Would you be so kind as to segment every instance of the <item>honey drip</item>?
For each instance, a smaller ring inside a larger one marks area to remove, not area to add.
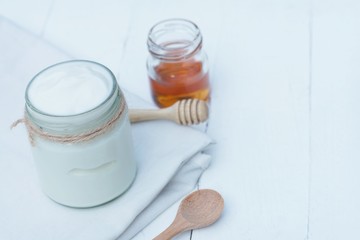
[[[204,73],[202,62],[192,60],[181,62],[161,62],[155,69],[156,80],[150,77],[150,81],[152,90],[153,98],[157,105],[161,107],[167,107],[173,105],[176,101],[189,98],[194,98],[206,101],[208,101],[210,92],[209,83],[209,73]]]

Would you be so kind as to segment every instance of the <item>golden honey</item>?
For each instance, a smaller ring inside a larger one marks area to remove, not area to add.
[[[209,73],[203,73],[202,62],[196,61],[185,61],[187,62],[163,63],[159,64],[155,69],[157,79],[150,78],[153,99],[159,107],[166,107],[170,106],[179,100],[190,98],[194,98],[207,101],[209,98],[210,89],[209,84]]]
[[[209,100],[210,90],[208,66],[208,62],[206,54],[202,49],[202,36],[198,27],[193,22],[183,19],[169,19],[156,24],[150,31],[148,38],[148,47],[150,54],[147,62],[148,74],[150,81],[151,90],[154,101],[160,107],[166,107],[170,106],[179,100],[191,98],[195,98],[207,101]]]

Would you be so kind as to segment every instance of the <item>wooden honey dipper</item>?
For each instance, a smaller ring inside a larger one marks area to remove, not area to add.
[[[187,125],[198,124],[207,120],[208,118],[208,106],[206,102],[201,100],[195,99],[185,99],[176,102],[176,103],[169,107],[161,109],[130,109],[129,114],[130,122],[134,123],[136,122],[154,120],[168,120],[173,121],[181,125]]]

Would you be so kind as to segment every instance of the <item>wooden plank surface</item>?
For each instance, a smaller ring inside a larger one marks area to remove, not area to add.
[[[309,162],[309,46],[309,7],[306,2],[296,1],[280,1],[270,4],[265,1],[231,1],[229,5],[213,72],[213,89],[212,110],[208,133],[218,142],[209,152],[214,156],[212,167],[204,174],[199,187],[218,189],[225,197],[225,211],[223,219],[210,228],[195,231],[192,239],[217,239],[212,236],[217,236],[223,239],[304,239],[307,233],[307,229]]]
[[[281,239],[360,239],[360,194],[358,189],[360,164],[360,111],[358,107],[360,83],[360,3],[355,0],[305,0],[240,0],[183,1],[147,0],[102,1],[38,0],[30,4],[22,0],[0,1],[0,15],[55,44],[77,58],[85,58],[101,62],[109,66],[117,75],[120,85],[150,101],[151,97],[146,72],[145,63],[147,55],[146,40],[148,31],[153,24],[163,19],[174,17],[188,18],[197,23],[203,32],[205,49],[209,54],[212,86],[211,114],[207,132],[217,143],[208,151],[213,157],[213,163],[199,183],[200,188],[214,188],[224,195],[225,209],[222,219],[211,227],[180,235],[177,239]],[[134,238],[138,240],[150,239],[167,226],[175,215],[178,206],[174,205]]]
[[[359,188],[360,180],[360,129],[359,125],[360,119],[360,110],[358,106],[360,99],[359,91],[360,87],[360,5],[359,1],[332,1],[314,0],[313,7],[313,65],[311,100],[311,134],[312,149],[311,186],[311,196],[309,222],[309,238],[333,240],[338,239],[347,239],[351,240],[360,239],[360,192]]]

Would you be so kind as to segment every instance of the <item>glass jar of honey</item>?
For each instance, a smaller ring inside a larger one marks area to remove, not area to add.
[[[147,61],[147,67],[153,98],[156,103],[159,107],[167,107],[182,99],[194,98],[207,101],[210,93],[209,76],[208,60],[206,55],[202,48],[202,34],[196,24],[188,20],[182,19],[169,19],[160,22],[151,28],[148,37],[147,45],[150,54]]]

